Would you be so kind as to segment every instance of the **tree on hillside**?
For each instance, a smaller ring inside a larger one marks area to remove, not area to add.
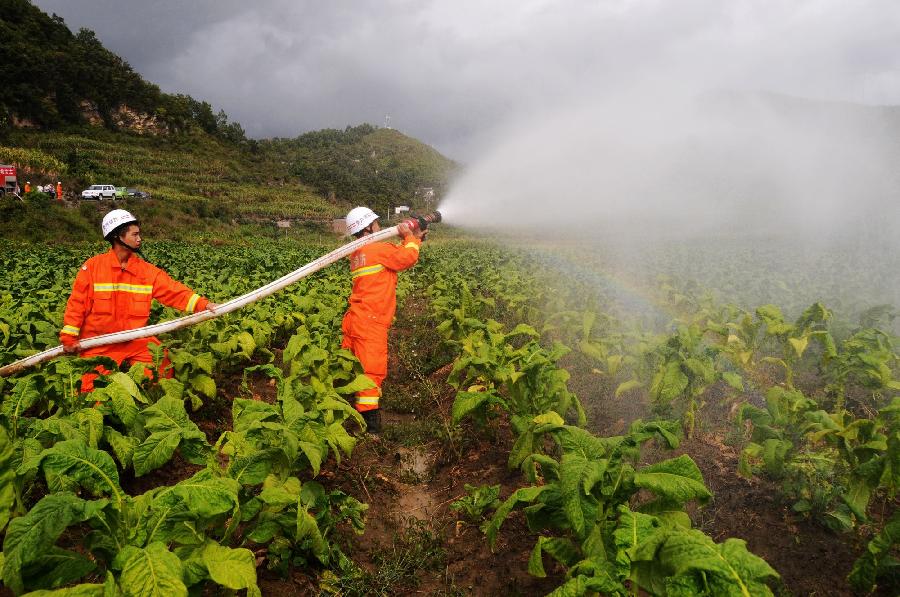
[[[368,205],[380,213],[388,213],[393,206],[407,204],[416,207],[416,190],[422,187],[445,188],[449,175],[455,167],[453,163],[429,147],[396,131],[376,128],[369,123],[343,129],[325,129],[304,134],[294,139],[277,139],[267,143],[266,149],[279,155],[281,159],[291,164],[291,172],[303,182],[317,188],[324,196],[332,196],[357,204]]]
[[[4,84],[0,86],[0,127],[6,126],[15,118],[29,121],[43,129],[84,123],[86,109],[95,108],[107,127],[114,128],[113,114],[121,105],[160,118],[173,133],[196,127],[230,142],[242,143],[246,140],[243,130],[238,123],[226,121],[223,127],[208,103],[195,100],[189,96],[163,94],[157,86],[144,80],[125,60],[106,49],[93,31],[84,28],[73,34],[59,15],[49,16],[26,0],[3,0],[0,12],[0,77]]]

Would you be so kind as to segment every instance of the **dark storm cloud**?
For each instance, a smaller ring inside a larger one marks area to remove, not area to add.
[[[669,3],[649,0],[483,1],[464,0],[323,2],[272,0],[251,3],[226,0],[163,1],[112,0],[36,0],[43,10],[60,14],[72,28],[87,27],[145,76],[167,91],[188,93],[224,109],[254,136],[293,136],[303,131],[369,121],[380,125],[389,114],[393,125],[463,159],[479,154],[499,125],[551,117],[623,90],[685,90],[722,88],[777,91],[820,98],[880,103],[900,102],[900,3],[887,0],[800,0],[788,3],[774,0],[687,0]]]

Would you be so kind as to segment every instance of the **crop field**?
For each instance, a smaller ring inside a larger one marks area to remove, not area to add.
[[[245,309],[163,337],[175,377],[157,380],[140,365],[101,377],[90,395],[78,393],[79,377],[103,361],[64,357],[0,381],[0,590],[14,595],[363,594],[500,595],[894,595],[900,592],[898,486],[900,479],[900,381],[891,275],[833,268],[822,284],[802,277],[806,267],[761,268],[758,280],[734,260],[760,263],[771,249],[649,252],[628,263],[562,246],[517,247],[456,235],[425,244],[417,267],[401,275],[384,400],[385,427],[379,437],[366,434],[351,401],[368,382],[353,354],[340,349],[340,326],[350,285],[345,264],[333,266]],[[56,344],[75,270],[101,245],[63,248],[0,242],[0,367]],[[145,250],[149,260],[217,303],[248,292],[314,259],[334,247],[276,242],[218,246],[157,242]],[[176,312],[154,306],[151,322],[176,317]],[[859,298],[864,288],[876,289],[884,304]]]

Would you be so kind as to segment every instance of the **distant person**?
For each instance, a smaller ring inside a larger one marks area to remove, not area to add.
[[[31,192],[31,185],[30,181],[26,181],[25,188],[24,186],[24,191],[26,194]]]
[[[81,357],[107,356],[119,364],[152,363],[153,359],[147,345],[151,343],[160,344],[159,339],[152,337],[82,350],[80,340],[109,333],[145,327],[153,298],[164,305],[192,313],[203,310],[214,311],[217,305],[198,295],[186,286],[170,278],[167,273],[138,256],[142,242],[138,219],[126,210],[116,209],[105,215],[101,227],[104,239],[111,243],[110,251],[87,259],[76,275],[72,293],[67,302],[60,338],[66,353],[80,353]],[[87,373],[82,378],[82,392],[91,392],[97,373]],[[161,364],[159,377],[172,377],[171,363],[166,357]],[[108,373],[102,366],[97,369],[103,374]]]
[[[350,272],[353,283],[348,309],[342,323],[343,338],[341,347],[350,349],[361,362],[364,372],[376,384],[375,388],[357,393],[355,407],[362,415],[369,431],[377,434],[380,430],[379,399],[381,395],[381,385],[387,374],[388,342],[388,332],[396,310],[396,298],[397,272],[410,268],[417,262],[421,243],[424,233],[420,230],[412,230],[404,223],[397,226],[402,240],[400,246],[387,242],[377,242],[361,247],[350,256]],[[348,233],[359,239],[380,230],[377,216],[370,208],[358,207],[349,212],[346,219]]]
[[[56,185],[56,197],[59,202],[63,199],[63,188],[61,184],[61,181],[58,181]]]

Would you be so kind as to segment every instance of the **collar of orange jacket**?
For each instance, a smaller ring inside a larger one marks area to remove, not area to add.
[[[130,254],[126,263],[125,267],[122,266],[114,250],[111,247],[108,252],[104,254],[104,258],[108,263],[110,268],[121,270],[129,269],[129,266],[134,266],[142,259],[133,253]]]

